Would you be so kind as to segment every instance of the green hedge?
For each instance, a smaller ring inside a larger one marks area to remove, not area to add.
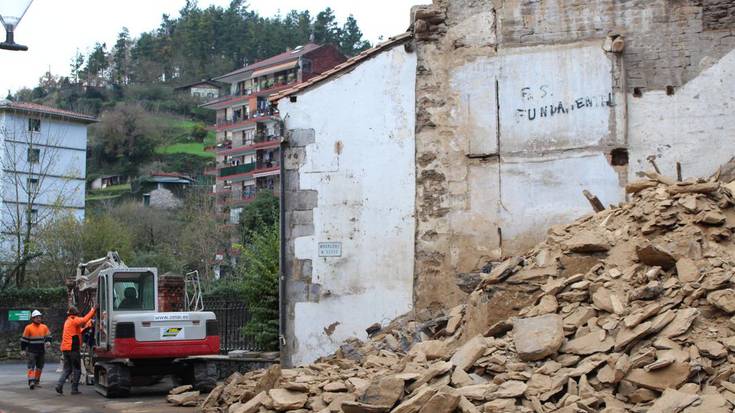
[[[64,287],[55,287],[53,288],[29,288],[17,289],[13,288],[0,291],[0,306],[7,307],[66,307],[67,303],[67,289]]]

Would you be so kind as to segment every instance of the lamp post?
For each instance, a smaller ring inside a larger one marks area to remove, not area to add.
[[[6,38],[5,42],[0,43],[0,49],[15,51],[28,51],[28,46],[17,44],[14,40],[14,31],[17,26],[30,6],[33,0],[5,0],[0,3],[0,20],[6,31]]]

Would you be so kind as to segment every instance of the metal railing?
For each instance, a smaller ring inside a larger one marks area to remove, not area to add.
[[[256,169],[256,165],[255,161],[250,163],[242,164],[228,167],[220,169],[219,176],[222,177],[245,173],[249,172]]]
[[[215,313],[218,323],[220,339],[220,352],[224,354],[230,351],[235,350],[260,351],[264,350],[257,345],[253,336],[244,334],[244,327],[250,321],[251,317],[246,304],[242,302],[221,301],[219,302],[205,302],[205,311],[211,311]]]

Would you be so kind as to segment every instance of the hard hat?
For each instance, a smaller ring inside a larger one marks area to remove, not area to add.
[[[42,316],[42,313],[38,310],[34,310],[31,315],[32,319],[33,317]]]

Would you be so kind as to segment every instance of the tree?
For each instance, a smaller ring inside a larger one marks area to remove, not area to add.
[[[250,243],[254,234],[260,233],[266,228],[278,223],[279,219],[279,198],[269,191],[259,191],[255,199],[244,207],[241,213],[239,222],[242,244],[246,245]]]
[[[122,30],[118,35],[118,38],[112,52],[112,82],[117,85],[125,85],[129,82],[130,68],[130,52],[131,42],[128,29],[124,26]]]
[[[105,84],[107,71],[109,67],[107,52],[105,43],[96,43],[94,48],[87,59],[87,63],[82,73],[82,77],[85,81],[87,85],[94,86],[101,86]]]
[[[80,79],[80,73],[84,65],[85,59],[84,54],[83,56],[77,48],[75,55],[72,59],[70,65],[70,73],[71,77],[74,81],[74,83],[79,83]]]
[[[315,20],[313,29],[314,41],[319,44],[333,44],[338,45],[340,41],[341,31],[336,20],[333,10],[329,6],[326,9],[318,13]]]
[[[80,171],[70,164],[69,160],[62,164],[60,148],[65,146],[64,138],[67,130],[46,117],[14,116],[10,114],[0,128],[0,139],[3,143],[4,156],[0,162],[3,171],[1,184],[5,190],[0,215],[0,229],[4,237],[1,244],[0,255],[4,261],[14,263],[15,270],[11,273],[17,287],[24,286],[28,264],[39,255],[37,245],[38,227],[56,218],[60,212],[68,211],[68,201],[84,189]]]
[[[363,34],[359,28],[356,20],[353,15],[349,15],[341,31],[339,46],[341,52],[347,56],[354,56],[371,47],[371,43],[363,39]]]
[[[252,242],[243,248],[238,269],[238,274],[241,278],[250,313],[252,317],[244,329],[245,334],[252,335],[258,345],[267,350],[278,350],[279,324],[279,291],[278,287],[280,274],[279,265],[279,227],[277,223],[266,227],[261,231],[253,234]]]
[[[65,278],[74,275],[78,264],[84,261],[84,245],[85,231],[91,228],[85,228],[85,223],[81,222],[71,214],[67,214],[48,222],[39,229],[37,245],[38,250],[42,255],[38,258],[37,272],[50,282],[56,285],[61,285],[65,282]]]
[[[110,215],[104,214],[98,214],[87,217],[84,224],[83,237],[83,248],[85,260],[90,260],[106,256],[108,251],[117,251],[124,260],[132,255],[133,237],[128,227]]]

